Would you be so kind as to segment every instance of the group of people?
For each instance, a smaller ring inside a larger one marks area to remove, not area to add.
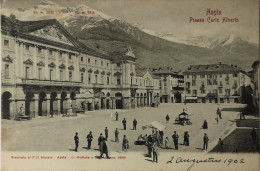
[[[122,121],[124,131],[125,129],[126,131],[126,124],[127,122],[125,117]],[[133,130],[136,130],[137,122],[137,121],[134,117],[133,124]]]

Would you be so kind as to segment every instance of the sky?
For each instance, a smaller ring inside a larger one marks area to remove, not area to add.
[[[205,36],[203,35],[213,36],[233,33],[250,42],[255,43],[259,42],[259,0],[181,0],[104,0],[50,0],[62,6],[76,6],[82,4],[84,4],[95,9],[113,17],[124,20],[130,23],[137,23],[144,27],[157,32],[178,34],[182,35]],[[27,8],[42,2],[39,0],[3,0],[3,7],[8,8]],[[208,8],[215,10],[221,11],[221,15],[212,16],[214,15],[206,16],[206,12]],[[222,17],[236,18],[240,21],[231,23],[222,23]],[[205,20],[209,17],[214,18],[218,18],[220,22],[214,23],[209,23]],[[190,22],[190,17],[199,19],[203,18],[205,22]]]

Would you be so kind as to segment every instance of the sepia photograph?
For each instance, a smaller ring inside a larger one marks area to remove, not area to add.
[[[253,0],[142,0],[20,0],[1,0],[1,170],[6,171],[50,170],[54,171],[73,170],[187,170],[259,170],[260,166],[259,145],[259,0]]]

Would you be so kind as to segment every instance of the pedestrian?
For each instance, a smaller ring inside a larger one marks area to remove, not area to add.
[[[203,129],[208,129],[208,125],[206,120],[204,120],[203,127],[202,125]]]
[[[116,121],[118,121],[118,114],[117,110],[115,114],[116,116]]]
[[[163,131],[159,131],[160,139],[160,144],[163,144],[163,140],[164,132]]]
[[[77,152],[78,147],[79,143],[79,139],[78,134],[76,131],[74,138],[75,144],[75,151]]]
[[[133,124],[133,130],[136,130],[137,121],[134,117]]]
[[[255,128],[253,128],[250,135],[252,136],[253,143],[254,142],[256,142],[257,132],[256,134]]]
[[[143,138],[145,142],[145,144],[147,144],[148,138],[147,133]]]
[[[23,107],[24,109],[23,105],[23,104],[20,106],[19,115],[23,116]]]
[[[105,138],[106,142],[108,138],[108,129],[109,128],[105,127]]]
[[[174,142],[175,150],[178,150],[178,141],[179,137],[177,133],[176,132],[175,130],[174,133],[172,136]]]
[[[122,122],[123,124],[124,130],[126,130],[126,119],[124,118]]]
[[[208,144],[209,139],[206,133],[204,133],[203,142],[203,150],[207,150]]]
[[[105,140],[104,138],[100,143],[101,144],[100,147],[101,145],[100,152],[100,159],[103,158],[103,155],[105,152],[107,159],[109,159],[108,150]]]
[[[86,138],[87,138],[88,144],[88,149],[91,149],[91,144],[93,137],[92,132],[90,131]]]
[[[122,149],[123,151],[127,151],[127,150],[129,147],[129,143],[127,137],[126,139],[126,135],[125,134],[122,142]]]
[[[158,145],[157,147],[156,143],[154,143],[152,148],[153,154],[153,162],[159,163],[158,162]]]
[[[222,142],[221,138],[219,138],[218,145],[217,144],[218,150],[218,152],[223,152],[223,140]]]
[[[104,147],[102,147],[103,143],[101,143],[104,139],[105,141],[105,139],[102,134],[101,132],[100,135],[98,139],[99,150],[100,150]]]
[[[182,143],[186,146],[189,146],[189,135],[187,130],[185,133],[184,131],[184,143]]]
[[[189,146],[189,134],[187,130],[186,133],[186,145]]]
[[[217,111],[218,112],[216,112],[219,117],[219,119],[222,119],[221,112],[221,111],[218,106]]]
[[[119,142],[119,138],[118,137],[119,133],[118,128],[116,128],[115,133],[115,142]]]
[[[168,149],[168,144],[169,140],[167,136],[165,139],[165,148]]]
[[[169,115],[167,113],[166,118],[166,123],[168,123],[170,119]]]

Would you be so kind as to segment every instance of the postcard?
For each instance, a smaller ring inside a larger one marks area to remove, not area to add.
[[[1,0],[1,170],[6,171],[24,170],[43,171],[50,170],[54,171],[113,170],[221,170],[259,170],[259,16],[259,0],[253,0],[213,0],[131,0]]]

